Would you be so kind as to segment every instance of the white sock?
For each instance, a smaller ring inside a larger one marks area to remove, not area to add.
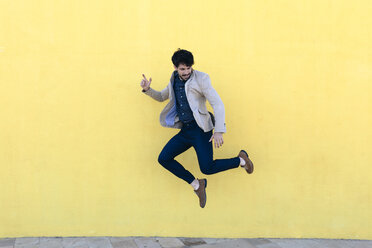
[[[239,157],[240,159],[240,165],[243,166],[246,164],[245,160],[243,158]]]
[[[195,189],[193,190],[197,190],[199,187],[199,183],[198,179],[194,179],[194,180],[191,184],[191,186]]]

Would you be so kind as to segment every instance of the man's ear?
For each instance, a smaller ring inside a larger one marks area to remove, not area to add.
[[[174,64],[174,69],[177,70],[177,68]]]

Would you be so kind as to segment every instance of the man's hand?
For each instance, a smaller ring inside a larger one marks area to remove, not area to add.
[[[215,132],[212,136],[209,141],[210,143],[214,138],[214,144],[215,148],[219,148],[224,143],[223,140],[223,133],[221,132]]]
[[[148,81],[144,74],[142,74],[143,78],[141,82],[141,86],[146,92],[150,87],[150,85],[152,80],[151,77]]]

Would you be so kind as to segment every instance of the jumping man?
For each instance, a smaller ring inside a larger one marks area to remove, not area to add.
[[[224,105],[220,97],[212,86],[210,78],[208,74],[193,69],[194,59],[191,52],[179,49],[172,55],[172,61],[175,69],[172,74],[168,85],[161,91],[157,91],[149,87],[153,79],[148,80],[144,74],[141,82],[142,92],[156,100],[161,102],[169,99],[169,103],[165,107],[160,115],[160,122],[162,126],[181,129],[165,146],[158,157],[158,161],[161,165],[172,173],[192,186],[199,199],[200,207],[204,208],[206,201],[206,195],[207,179],[197,179],[174,158],[191,147],[195,148],[201,172],[207,175],[214,174],[223,171],[241,166],[250,174],[253,172],[253,164],[246,151],[241,150],[236,158],[224,159],[219,159],[213,160],[213,139],[215,148],[219,148],[223,143],[223,135],[226,131]],[[209,113],[206,107],[206,99],[211,104],[214,114]]]

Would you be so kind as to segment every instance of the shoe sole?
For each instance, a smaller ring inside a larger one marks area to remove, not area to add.
[[[206,204],[207,199],[206,190],[205,190],[207,187],[207,179],[204,179],[205,185],[204,191],[205,197],[205,203],[203,207],[201,208],[204,208]]]
[[[251,161],[249,157],[247,152],[244,150],[242,150],[240,151],[244,152],[248,159],[252,167],[252,171],[250,172],[247,171],[248,174],[252,174],[254,170],[253,162]]]

